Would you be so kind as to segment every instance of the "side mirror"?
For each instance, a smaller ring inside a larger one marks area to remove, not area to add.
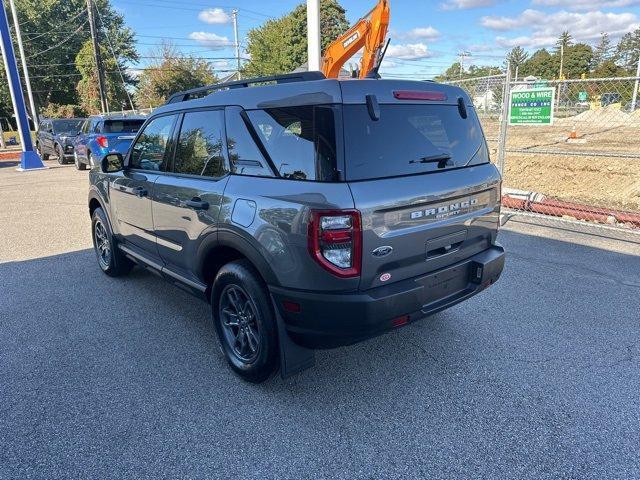
[[[102,158],[101,165],[101,169],[102,173],[112,173],[120,171],[124,169],[124,159],[121,153],[109,153]]]

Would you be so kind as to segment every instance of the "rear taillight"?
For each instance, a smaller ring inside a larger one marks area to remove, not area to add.
[[[100,147],[105,148],[109,147],[108,146],[108,141],[107,137],[103,136],[98,136],[96,139],[96,141]]]
[[[356,210],[338,210],[324,211],[312,210],[309,228],[309,246],[310,252],[314,259],[324,268],[335,275],[341,277],[354,277],[360,275],[362,252],[362,237],[360,213]]]

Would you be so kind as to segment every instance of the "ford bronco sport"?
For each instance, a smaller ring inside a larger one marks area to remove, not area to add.
[[[501,177],[491,161],[483,133],[469,96],[459,88],[435,83],[391,80],[328,80],[316,71],[214,85],[176,94],[145,121],[127,154],[109,153],[90,175],[89,209],[92,218],[93,240],[100,268],[111,277],[127,273],[135,263],[210,302],[215,330],[230,367],[246,380],[260,383],[280,368],[285,376],[313,365],[313,350],[348,345],[405,325],[469,298],[498,280],[504,265],[504,251],[496,241],[499,225]]]

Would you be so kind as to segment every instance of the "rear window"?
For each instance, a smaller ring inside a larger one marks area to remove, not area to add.
[[[343,106],[345,148],[346,180],[359,180],[415,174],[438,170],[464,166],[470,163],[476,164],[488,161],[488,152],[482,131],[476,115],[472,108],[467,108],[468,114],[466,120],[461,117],[457,106],[445,105],[405,105],[392,104],[380,106],[380,119],[374,122],[369,115],[366,105],[347,105]]]
[[[279,173],[284,178],[300,180],[335,181],[337,177],[336,121],[339,116],[339,108],[330,106],[303,106],[246,111],[255,130]]]
[[[56,133],[72,132],[76,132],[80,130],[81,126],[82,126],[83,120],[70,119],[68,120],[56,120],[52,121],[53,128]]]
[[[143,124],[145,120],[106,120],[104,123],[104,133],[134,133],[138,131]]]

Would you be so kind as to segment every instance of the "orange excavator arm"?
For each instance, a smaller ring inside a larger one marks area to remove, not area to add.
[[[367,74],[377,63],[388,30],[390,15],[389,0],[379,0],[375,7],[346,32],[328,46],[324,53],[322,71],[327,78],[338,78],[341,69],[348,60],[359,50],[364,47],[359,74],[360,78],[365,78]]]

